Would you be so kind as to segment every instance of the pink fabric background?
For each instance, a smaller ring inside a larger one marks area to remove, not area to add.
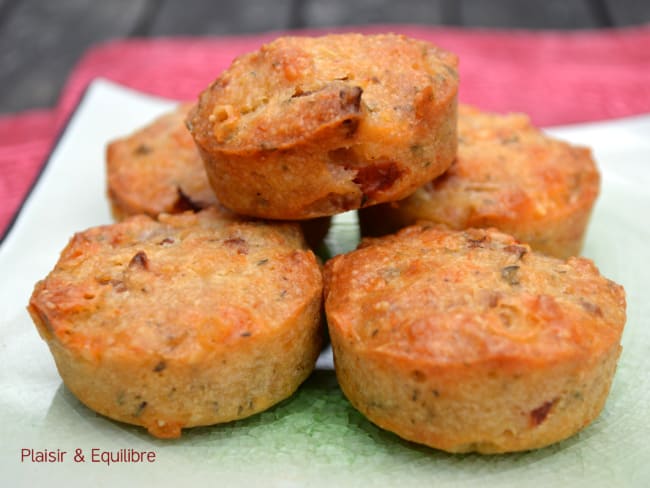
[[[353,30],[365,32],[398,32],[430,41],[457,54],[460,59],[461,101],[498,112],[519,111],[528,113],[537,125],[546,126],[614,118],[650,112],[650,25],[624,29],[589,31],[505,31],[393,26],[367,27]],[[192,99],[227,67],[235,56],[258,47],[283,33],[270,33],[262,35],[212,38],[183,38],[116,41],[94,47],[85,54],[71,74],[54,110],[32,111],[0,118],[0,235],[4,232],[26,195],[55,140],[89,82],[96,77],[103,77],[145,92],[177,99]],[[296,34],[321,34],[325,31],[296,32]]]

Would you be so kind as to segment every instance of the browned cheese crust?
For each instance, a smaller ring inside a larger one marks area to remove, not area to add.
[[[64,383],[81,401],[94,410],[115,420],[143,426],[156,437],[179,437],[182,428],[230,421],[260,412],[292,394],[313,369],[321,344],[321,272],[313,253],[307,250],[297,226],[243,222],[209,209],[196,214],[160,215],[160,223],[141,215],[117,224],[93,228],[74,235],[48,278],[36,284],[28,309],[43,339],[48,343]]]
[[[473,227],[495,227],[516,237],[538,251],[558,257],[576,256],[580,253],[588,221],[599,190],[600,176],[589,149],[575,146],[552,138],[532,126],[527,116],[520,114],[501,115],[486,113],[467,106],[459,106],[459,143],[457,160],[446,173],[419,189],[411,196],[399,202],[379,205],[359,212],[363,235],[376,236],[392,232],[421,220],[436,222],[458,230]]]
[[[107,180],[107,191],[113,215],[118,221],[134,215],[145,214],[155,218],[162,213],[177,213],[189,210],[197,211],[212,206],[220,205],[208,181],[203,162],[195,143],[185,125],[185,119],[192,104],[182,104],[175,110],[159,117],[146,126],[130,135],[113,141],[108,145],[106,156]],[[300,222],[307,242],[313,248],[317,248],[329,230],[330,218],[325,217]]]
[[[495,230],[468,230],[464,232],[412,226],[395,235],[367,241],[360,249],[327,262],[325,273],[325,306],[339,382],[350,402],[373,422],[407,439],[450,452],[498,453],[539,448],[571,436],[596,418],[604,405],[615,370],[625,318],[624,288],[602,277],[591,261],[583,258],[557,259],[532,252],[529,247]]]
[[[403,198],[448,168],[456,153],[456,100],[458,85],[455,56],[425,42],[394,35],[339,34],[315,38],[291,37],[280,38],[256,51],[242,56],[200,95],[197,107],[188,118],[188,125],[202,153],[211,183],[219,199],[224,205],[241,214],[276,219],[301,219],[334,214],[372,204]]]

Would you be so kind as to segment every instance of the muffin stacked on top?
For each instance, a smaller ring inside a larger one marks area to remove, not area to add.
[[[111,143],[108,152],[109,196],[115,216],[126,221],[76,234],[51,274],[36,286],[29,308],[43,338],[48,341],[66,385],[87,405],[112,418],[146,427],[156,437],[177,437],[183,427],[221,422],[254,414],[291,394],[312,370],[320,343],[321,273],[313,253],[306,248],[296,221],[318,242],[332,215],[359,208],[363,232],[378,235],[423,219],[447,226],[417,225],[392,236],[364,240],[360,249],[325,263],[325,304],[339,382],[351,402],[372,421],[406,438],[448,451],[502,452],[540,447],[567,437],[589,423],[601,410],[614,372],[626,313],[623,289],[602,277],[589,261],[578,258],[565,261],[539,254],[507,234],[467,228],[496,226],[550,254],[567,257],[578,252],[598,187],[598,174],[588,151],[547,138],[520,116],[497,116],[462,107],[457,121],[457,57],[430,44],[401,36],[344,34],[316,38],[284,37],[240,58],[200,95],[196,106],[185,105],[129,137]]]
[[[241,57],[199,97],[199,102],[188,118],[188,126],[203,156],[210,181],[222,204],[242,214],[275,219],[303,219],[332,214],[406,197],[421,185],[444,172],[454,159],[456,151],[456,104],[458,85],[455,56],[427,43],[398,36],[333,35],[321,38],[280,38],[256,52]]]

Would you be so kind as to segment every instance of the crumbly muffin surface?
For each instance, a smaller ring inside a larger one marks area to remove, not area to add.
[[[601,276],[591,261],[577,257],[565,261],[532,252],[529,247],[495,230],[472,229],[462,232],[424,226],[411,226],[396,235],[367,240],[357,251],[337,257],[326,264],[326,311],[339,382],[351,402],[372,421],[408,439],[449,451],[503,452],[541,447],[574,434],[597,416],[606,399],[620,349],[620,340],[625,320],[625,296],[622,287]]]
[[[569,257],[580,253],[588,221],[599,190],[600,176],[589,149],[572,145],[548,136],[531,124],[527,116],[520,114],[499,115],[483,112],[472,107],[459,106],[459,143],[457,159],[446,173],[426,184],[404,200],[367,209],[360,218],[366,235],[380,235],[423,220],[432,221],[459,230],[474,227],[495,227],[529,244],[536,250],[559,257]]]
[[[458,85],[455,56],[425,42],[394,35],[365,36],[358,34],[343,34],[313,38],[287,37],[278,39],[256,51],[240,57],[200,96],[197,107],[188,117],[188,125],[202,153],[214,189],[223,204],[239,213],[261,217],[295,219],[327,215],[405,196],[420,185],[443,172],[453,160],[456,147],[456,97]]]
[[[108,146],[106,155],[107,173],[107,191],[114,216],[120,220],[136,214],[145,214],[155,218],[161,213],[177,213],[189,210],[197,210],[219,204],[209,184],[201,157],[189,132],[185,126],[184,121],[192,105],[182,103],[177,109],[163,115],[130,135],[111,141]]]
[[[192,104],[181,104],[177,109],[163,115],[131,134],[110,142],[106,152],[107,192],[113,215],[118,221],[141,213],[156,219],[160,213],[181,213],[188,210],[198,211],[208,207],[218,207],[221,214],[227,212],[217,199],[210,185],[201,156],[185,124],[185,119]],[[318,248],[329,229],[330,221],[328,217],[300,221],[306,242],[314,249]]]
[[[183,427],[228,421],[255,413],[290,395],[312,369],[320,347],[321,272],[313,253],[307,250],[297,225],[271,225],[240,220],[211,208],[196,214],[160,215],[160,223],[142,215],[114,225],[98,227],[76,234],[62,253],[59,262],[47,278],[36,285],[29,308],[43,338],[48,342],[66,385],[88,406],[112,418],[145,426],[157,437],[175,437]]]

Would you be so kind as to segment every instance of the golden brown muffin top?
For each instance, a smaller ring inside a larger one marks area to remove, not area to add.
[[[531,124],[529,118],[522,114],[501,115],[483,112],[472,107],[460,105],[459,109],[458,140],[459,144],[457,160],[445,174],[426,185],[403,203],[417,212],[421,209],[420,218],[429,218],[454,228],[509,225],[532,221],[543,221],[549,217],[560,218],[582,209],[591,207],[599,191],[600,177],[589,148],[574,146],[548,136]]]
[[[392,144],[385,136],[389,134],[398,140],[404,139],[413,128],[417,119],[426,119],[428,114],[418,113],[446,103],[457,94],[457,57],[426,42],[392,34],[384,35],[339,34],[320,37],[281,37],[258,50],[240,57],[200,96],[197,108],[188,118],[190,128],[198,144],[208,152],[221,151],[241,153],[288,148],[320,137],[329,130],[346,129],[340,125],[342,119],[355,128],[355,141],[374,140],[373,144]],[[376,149],[369,147],[368,152],[373,153]]]
[[[319,293],[321,288],[321,272],[313,253],[307,250],[298,227],[291,224],[272,225],[238,220],[212,208],[195,214],[161,215],[159,222],[144,216],[136,216],[117,224],[93,228],[76,234],[66,247],[53,271],[36,286],[30,302],[33,314],[44,319],[45,334],[51,334],[65,347],[76,350],[89,360],[98,360],[104,355],[141,354],[158,355],[162,358],[183,357],[190,362],[222,348],[244,343],[250,338],[284,325]]]
[[[108,192],[117,214],[121,218],[140,213],[155,217],[161,213],[175,213],[187,210],[196,210],[219,203],[209,184],[201,157],[191,135],[185,126],[184,121],[192,105],[183,103],[177,109],[158,118],[148,125],[128,136],[111,142],[107,149],[107,170]]]
[[[328,321],[356,346],[376,353],[418,360],[425,366],[459,366],[490,361],[515,367],[519,361],[531,364],[547,364],[568,356],[586,356],[618,344],[625,320],[625,295],[622,287],[602,277],[591,261],[583,258],[571,258],[565,261],[535,253],[509,236],[493,230],[472,229],[462,232],[413,225],[394,235],[365,241],[358,250],[335,258],[327,263],[325,270],[326,306]]]

